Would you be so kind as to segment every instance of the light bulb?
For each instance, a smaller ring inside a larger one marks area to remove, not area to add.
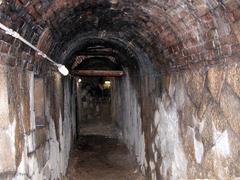
[[[80,79],[78,80],[79,84],[82,80]]]
[[[104,83],[108,85],[112,84],[111,83],[110,81],[105,81]]]
[[[68,69],[63,65],[62,64],[58,64],[60,65],[56,65],[58,66],[58,70],[62,75],[67,76],[69,73]]]
[[[108,81],[105,81],[103,85],[104,87],[104,89],[110,89],[111,85],[111,81],[107,80]]]

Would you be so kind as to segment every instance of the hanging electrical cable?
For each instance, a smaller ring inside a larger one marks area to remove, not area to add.
[[[57,63],[49,57],[43,52],[35,46],[22,37],[20,34],[4,25],[5,24],[0,23],[0,28],[7,34],[17,39],[18,39],[33,49],[38,53],[38,55],[42,56],[42,57],[55,65],[58,69],[58,70],[62,75],[67,76],[69,73],[68,69],[62,64]]]

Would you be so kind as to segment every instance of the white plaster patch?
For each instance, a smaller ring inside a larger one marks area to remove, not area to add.
[[[194,155],[196,162],[200,164],[201,163],[204,152],[204,147],[202,142],[197,140],[195,136],[196,135],[195,130],[195,129],[189,126],[188,125],[188,129],[187,134],[189,138],[190,141],[187,143],[193,144],[194,148]]]
[[[157,159],[158,155],[158,152],[156,150],[154,153],[154,161],[157,162],[158,158]]]
[[[151,171],[152,180],[157,180],[156,177],[155,165],[156,164],[152,161],[149,162]]]
[[[36,128],[35,119],[34,104],[34,75],[32,72],[29,76],[29,81],[30,79],[29,86],[29,91],[30,103],[29,101],[30,109],[30,122],[31,130],[34,130]]]
[[[229,139],[227,130],[226,130],[223,132],[218,131],[215,127],[214,122],[213,124],[213,130],[214,140],[215,148],[214,148],[218,154],[223,155],[221,156],[226,157],[230,155],[230,150]]]
[[[190,130],[191,128],[192,134],[191,132],[192,136],[194,145],[194,150],[195,158],[197,163],[200,164],[202,160],[204,152],[204,147],[202,142],[196,139],[196,133],[200,133],[201,134],[203,130],[205,122],[205,121],[200,122],[195,116],[191,116],[193,117],[193,123],[195,128],[188,127]],[[196,132],[196,130],[197,128],[199,132]]]
[[[135,153],[136,158],[141,168],[143,174],[145,174],[145,169],[147,165],[145,154],[145,142],[144,133],[142,132],[142,128],[141,111],[137,98],[135,90],[133,87],[131,87],[130,81],[128,76],[126,76],[123,81],[122,83],[124,88],[124,95],[121,99],[123,106],[121,113],[123,112],[123,115],[121,120],[123,125],[122,130],[122,134],[123,140],[127,145],[129,150]]]
[[[201,163],[204,151],[203,143],[199,141],[194,137],[194,144],[195,154],[196,162],[200,164]]]
[[[52,138],[50,142],[50,154],[49,167],[50,165],[52,179],[57,179],[59,178],[60,170],[60,159],[59,144],[57,140],[56,135],[55,127],[53,121],[54,120],[50,120],[49,126],[50,132],[50,137]]]
[[[158,110],[156,112],[155,110],[154,119],[154,123],[155,127],[157,127],[159,122],[160,116],[160,114]]]
[[[16,120],[14,120],[12,124],[9,124],[8,128],[5,129],[0,131],[0,142],[1,146],[0,153],[0,172],[9,171],[14,171],[16,167],[15,160],[15,136]]]
[[[51,179],[61,179],[61,176],[65,174],[67,168],[71,143],[72,131],[71,127],[72,119],[70,111],[70,100],[69,85],[64,86],[65,90],[64,99],[65,104],[64,105],[64,122],[62,118],[61,113],[59,117],[60,145],[57,140],[55,127],[53,119],[50,118],[49,111],[47,114],[49,125],[49,131],[47,135],[50,143],[46,143],[45,155],[44,156],[48,159],[45,166],[40,169],[38,165],[37,159],[35,153],[28,157],[28,152],[31,152],[35,150],[35,131],[33,131],[28,135],[25,134],[25,146],[20,164],[17,170],[16,175],[12,180],[22,180],[29,179],[30,176],[32,180]],[[31,76],[29,94],[30,92],[30,105],[31,113],[30,117],[31,123],[31,128],[34,130],[35,128],[34,108],[33,95],[33,76]],[[13,124],[10,129],[8,134],[14,139],[15,126]],[[45,104],[48,108],[50,104],[48,99]],[[59,145],[62,147],[60,152]],[[15,155],[15,153],[10,153]],[[15,160],[12,161],[15,162]]]
[[[178,121],[176,104],[174,103],[173,103],[166,109],[161,101],[160,99],[158,102],[159,106],[159,110],[154,113],[159,113],[159,115],[155,116],[155,120],[153,121],[158,121],[159,126],[158,127],[158,133],[156,139],[158,139],[157,144],[156,144],[159,150],[161,150],[162,162],[162,166],[161,164],[160,171],[161,173],[164,178],[167,178],[168,171],[172,171],[171,179],[178,179],[185,178],[188,176],[186,175],[187,169],[187,159],[186,159],[182,145],[181,139],[179,135],[179,125]]]
[[[181,108],[183,105],[186,98],[185,93],[184,83],[182,82],[183,80],[179,78],[178,78],[175,83],[177,84],[175,84],[176,88],[176,93],[175,93],[176,95],[175,96],[177,108]]]
[[[10,123],[9,116],[9,110],[8,97],[7,80],[7,71],[5,67],[0,66],[0,128],[5,129],[3,128],[7,128]]]

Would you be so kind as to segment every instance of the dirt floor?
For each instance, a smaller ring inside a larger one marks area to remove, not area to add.
[[[140,173],[138,172],[136,164],[134,164],[128,151],[125,145],[121,143],[116,139],[105,136],[99,135],[82,135],[79,139],[78,144],[76,144],[71,153],[71,157],[70,158],[68,171],[67,175],[65,179],[72,180],[142,180],[144,179]]]
[[[114,127],[114,124],[110,121],[88,121],[90,122],[85,122],[80,125],[80,129],[81,135],[100,135],[115,138],[117,137],[117,131]]]

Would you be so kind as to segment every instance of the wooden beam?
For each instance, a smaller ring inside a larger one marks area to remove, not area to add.
[[[74,75],[85,76],[98,76],[113,77],[120,77],[124,75],[124,72],[122,71],[118,71],[102,70],[75,70],[70,73]]]

